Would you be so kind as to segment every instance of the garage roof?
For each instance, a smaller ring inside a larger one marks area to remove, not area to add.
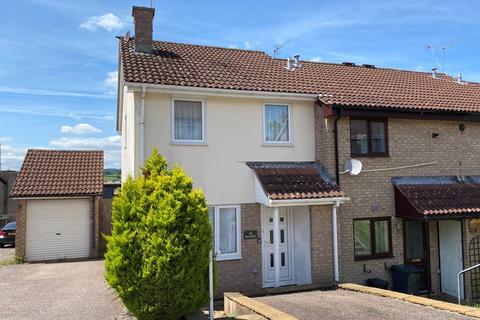
[[[68,196],[101,195],[103,191],[103,174],[104,158],[103,151],[82,151],[60,150],[49,150],[29,149],[26,155],[21,169],[10,193],[10,197],[49,197]]]

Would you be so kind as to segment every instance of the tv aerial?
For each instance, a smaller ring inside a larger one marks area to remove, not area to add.
[[[281,49],[287,45],[290,41],[288,40],[289,41],[285,41],[275,44],[275,46],[273,52],[273,58],[276,58],[278,55]]]
[[[439,67],[442,73],[445,73],[445,51],[453,46],[453,42],[446,42],[448,43],[438,44],[427,44],[425,47],[426,50],[432,52],[432,54],[438,67]],[[441,54],[441,58],[439,60],[439,54]]]

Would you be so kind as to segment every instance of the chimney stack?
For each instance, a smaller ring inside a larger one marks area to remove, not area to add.
[[[462,78],[462,74],[460,73],[458,73],[457,76],[457,83],[462,84],[463,82]]]
[[[132,11],[132,15],[134,19],[135,37],[135,51],[142,53],[152,53],[153,51],[152,41],[153,29],[153,21],[155,10],[154,8],[143,7],[133,6]]]

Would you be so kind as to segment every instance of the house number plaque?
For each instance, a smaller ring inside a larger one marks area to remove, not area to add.
[[[244,239],[257,239],[257,230],[246,230],[248,231],[244,231]]]

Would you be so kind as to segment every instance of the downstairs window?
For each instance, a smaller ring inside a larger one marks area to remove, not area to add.
[[[354,219],[353,225],[354,231],[354,256],[355,260],[379,259],[392,257],[391,217],[382,217],[378,218]]]

